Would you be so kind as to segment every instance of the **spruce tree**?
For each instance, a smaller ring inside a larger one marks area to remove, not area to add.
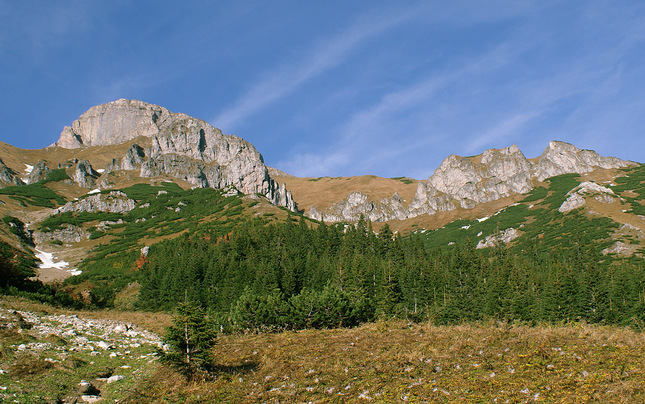
[[[163,341],[168,346],[168,350],[162,353],[161,360],[176,369],[189,379],[193,379],[198,375],[206,375],[211,365],[212,358],[210,350],[216,343],[216,333],[207,320],[203,309],[194,303],[186,301],[179,304],[173,317],[173,324],[167,328]]]

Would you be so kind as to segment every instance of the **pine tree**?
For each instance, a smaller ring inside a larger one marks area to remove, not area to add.
[[[211,364],[212,358],[210,350],[216,343],[216,335],[214,330],[207,321],[203,309],[194,303],[187,301],[179,304],[173,317],[173,324],[167,328],[163,341],[169,347],[167,351],[162,353],[161,360],[180,371],[188,379],[194,379],[199,375],[206,376]]]

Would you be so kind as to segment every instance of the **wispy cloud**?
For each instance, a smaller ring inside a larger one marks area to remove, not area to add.
[[[328,175],[339,167],[344,167],[352,163],[353,156],[345,151],[341,150],[337,150],[329,153],[295,153],[289,160],[279,163],[280,169],[290,173],[294,173],[299,176],[304,177],[314,177]]]
[[[507,142],[508,138],[515,136],[530,122],[541,115],[543,111],[537,110],[533,111],[523,112],[502,120],[493,127],[480,134],[475,134],[475,136],[468,144],[466,150],[468,154],[481,153],[484,148],[498,146],[503,146],[499,143]]]
[[[407,10],[403,13],[393,14],[387,16],[373,15],[360,19],[349,28],[333,38],[318,45],[302,60],[285,64],[274,69],[258,82],[233,105],[220,112],[211,122],[216,126],[226,129],[234,126],[246,118],[269,104],[286,96],[308,81],[339,65],[357,48],[363,43],[385,31],[416,16],[415,10]]]
[[[435,117],[433,108],[441,109],[441,97],[445,90],[467,78],[480,75],[505,65],[509,59],[509,49],[506,44],[502,44],[482,55],[478,55],[463,61],[461,65],[441,72],[435,72],[430,76],[384,95],[376,102],[350,114],[349,118],[334,131],[337,135],[327,150],[316,151],[317,161],[324,161],[326,164],[310,164],[313,158],[312,154],[294,152],[286,159],[278,163],[278,167],[297,175],[302,175],[305,171],[309,176],[333,175],[351,168],[355,171],[367,173],[387,161],[391,161],[426,146],[443,137],[441,133],[430,133],[431,121]],[[343,159],[336,158],[339,149],[343,150]],[[415,171],[425,173],[428,169]]]

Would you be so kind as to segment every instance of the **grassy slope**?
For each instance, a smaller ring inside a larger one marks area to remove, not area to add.
[[[644,240],[618,234],[617,229],[625,223],[645,230],[645,219],[636,215],[642,208],[639,202],[645,192],[645,166],[624,170],[602,170],[585,175],[568,174],[547,180],[545,184],[537,188],[517,201],[515,206],[507,206],[495,211],[490,210],[476,221],[471,214],[469,219],[458,219],[445,224],[439,228],[420,231],[429,247],[433,248],[446,246],[450,243],[470,239],[474,244],[488,236],[511,227],[520,230],[520,237],[511,244],[519,252],[536,244],[538,249],[545,251],[570,248],[577,242],[586,244],[593,243],[599,251],[609,246],[616,240],[639,244],[642,248]],[[563,214],[557,211],[570,190],[583,181],[594,181],[606,186],[614,181],[619,184],[612,187],[615,193],[624,199],[610,204],[599,202],[593,199],[593,195],[585,197],[587,204],[575,210]]]
[[[110,359],[79,352],[71,354],[72,358],[59,364],[44,361],[57,353],[45,350],[36,356],[16,353],[4,348],[0,357],[0,367],[8,373],[0,374],[0,384],[8,388],[0,393],[13,393],[19,387],[18,402],[31,403],[39,401],[36,397],[53,397],[76,392],[78,379],[83,378],[100,385],[94,378],[103,368],[116,367],[119,374],[127,372],[128,378],[109,386],[101,385],[106,398],[124,403],[299,402],[468,402],[523,402],[536,400],[540,402],[645,402],[645,335],[623,328],[573,324],[531,327],[494,323],[451,326],[439,326],[390,321],[348,329],[288,332],[274,334],[232,335],[220,337],[214,351],[215,380],[188,383],[172,371],[133,355]],[[150,318],[144,313],[80,312],[60,310],[15,299],[2,298],[1,308],[27,310],[44,314],[64,314],[85,317],[123,320],[142,326],[154,326],[158,332],[161,324],[168,324],[168,316]],[[2,347],[27,342],[39,342],[25,331],[21,334],[0,332]],[[41,340],[62,346],[66,342],[49,337]]]
[[[291,176],[277,176],[273,178],[280,184],[284,182],[298,204],[299,209],[308,211],[313,204],[318,210],[323,210],[344,199],[352,192],[358,191],[364,193],[372,200],[379,201],[383,198],[389,198],[397,191],[406,204],[412,201],[419,181],[406,178],[394,179],[366,175],[355,177],[333,177],[303,178]]]

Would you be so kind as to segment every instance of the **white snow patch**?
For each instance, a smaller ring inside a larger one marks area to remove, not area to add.
[[[26,164],[24,165],[26,166],[25,171],[28,175],[29,174],[33,171],[34,166]]]
[[[463,226],[460,228],[466,230],[470,228],[470,225],[464,225],[466,226]]]
[[[54,257],[53,253],[49,253],[36,249],[36,257],[40,259],[42,262],[38,267],[42,269],[50,268],[54,268],[62,270],[64,269],[70,273],[72,275],[79,275],[82,271],[75,269],[65,269],[65,268],[69,266],[69,263],[65,261],[54,262]]]
[[[51,268],[62,269],[70,265],[67,261],[54,262],[54,258],[53,253],[49,253],[36,249],[36,257],[40,259],[43,263],[39,265],[39,268]]]
[[[487,220],[491,217],[487,216],[486,217],[475,219],[479,222],[482,222]]]
[[[96,169],[97,172],[101,174],[105,172],[105,169]]]
[[[88,195],[93,194],[97,194],[101,192],[101,190],[97,188],[98,189],[94,189],[90,191],[87,193]]]

